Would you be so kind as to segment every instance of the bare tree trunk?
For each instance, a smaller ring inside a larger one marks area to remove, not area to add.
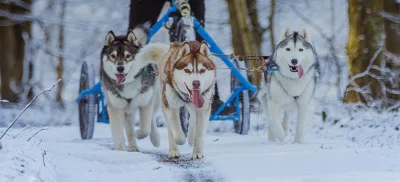
[[[383,1],[367,1],[349,0],[348,3],[349,25],[350,25],[349,34],[347,45],[348,63],[349,77],[362,72],[365,71],[374,53],[379,47],[381,41],[383,21],[379,14],[382,9]],[[385,93],[381,93],[381,87],[378,81],[367,75],[356,79],[354,82],[361,88],[367,86],[370,88],[369,98],[364,95],[367,93],[361,93],[353,90],[347,91],[344,100],[347,103],[356,103],[358,102],[369,103],[373,100],[383,97]],[[381,62],[380,56],[378,56],[373,64],[379,66]],[[372,70],[373,74],[379,75],[379,72]],[[354,86],[349,83],[348,88],[354,88]]]
[[[235,54],[248,55],[254,55],[258,53],[258,49],[256,44],[254,44],[254,38],[253,31],[249,28],[249,24],[247,21],[247,8],[245,0],[227,0],[230,14],[230,20],[232,32],[232,41],[235,53]],[[251,73],[252,77],[250,80],[253,84],[259,86],[261,77],[261,73],[255,71]],[[251,60],[246,62],[247,66],[255,68],[258,66],[257,60]]]
[[[63,81],[61,80],[61,82],[59,82],[56,93],[56,100],[60,107],[63,108],[64,108],[64,104],[62,99]],[[62,53],[58,58],[58,63],[56,68],[57,76],[57,80],[61,79],[63,76],[63,63],[64,61]],[[64,48],[64,27],[63,20],[59,28],[59,48],[60,52],[63,52]],[[63,0],[61,3],[61,8],[60,19],[62,20],[66,19],[65,18],[66,0]]]
[[[248,12],[253,30],[252,28],[253,39],[256,44],[257,51],[256,54],[260,54],[262,53],[261,48],[262,48],[262,44],[263,36],[266,30],[266,29],[261,26],[259,22],[259,19],[257,5],[257,0],[246,0],[246,3]]]
[[[274,30],[274,22],[275,8],[276,4],[275,0],[270,0],[270,14],[268,18],[269,20],[269,24],[268,28],[270,33],[270,38],[271,50],[272,48],[271,52],[273,53],[275,47]]]
[[[14,62],[16,62],[16,58],[14,54],[15,52],[15,46],[16,42],[14,33],[14,29],[13,22],[9,19],[5,17],[0,17],[0,21],[4,23],[7,26],[0,26],[0,56],[1,90],[1,98],[7,100],[11,102],[18,102],[18,94],[14,93],[10,86],[14,75],[13,76],[14,71],[12,67]],[[0,3],[0,9],[7,12],[11,12],[11,6],[8,4]]]
[[[229,22],[231,27],[232,37],[232,43],[235,55],[236,54],[241,55],[245,54],[245,52],[243,46],[241,42],[241,31],[240,33],[237,17],[235,14],[235,5],[233,4],[233,0],[227,0],[228,4],[228,8],[230,13],[230,17]]]
[[[396,23],[386,18],[384,19],[385,35],[386,35],[385,42],[385,55],[384,57],[386,62],[386,66],[391,70],[400,71],[400,34],[398,33],[400,30],[400,24]],[[400,16],[400,4],[395,2],[397,0],[384,0],[384,12]],[[388,88],[396,90],[400,90],[400,76],[394,79],[392,83],[388,82],[385,84]],[[394,94],[388,93],[387,95],[390,100],[394,103],[399,102],[400,98],[400,94]]]
[[[258,55],[262,55],[262,46],[263,36],[266,30],[265,28],[260,25],[259,20],[257,5],[257,0],[246,0],[246,2],[249,18],[250,16],[250,22],[253,28],[252,31],[253,39],[252,39],[255,43],[255,48],[254,53]],[[253,72],[252,76],[252,80],[255,85],[259,86],[260,84],[261,77],[261,73],[259,72]],[[256,67],[262,66],[263,64],[261,61],[257,60],[252,60],[252,64]]]

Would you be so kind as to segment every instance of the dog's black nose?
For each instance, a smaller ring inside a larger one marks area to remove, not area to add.
[[[124,71],[124,66],[118,66],[117,69],[118,72],[121,73]]]
[[[291,62],[294,66],[295,65],[298,63],[298,60],[296,59],[292,59]]]
[[[192,82],[193,88],[194,89],[199,89],[200,87],[200,81],[199,80],[195,80]]]

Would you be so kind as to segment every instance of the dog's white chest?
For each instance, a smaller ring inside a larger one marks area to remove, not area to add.
[[[154,88],[152,87],[148,88],[144,93],[141,93],[142,84],[133,82],[132,83],[124,85],[124,87],[122,91],[118,91],[118,93],[117,94],[107,90],[104,91],[106,95],[108,104],[110,104],[114,107],[124,109],[129,109],[147,105],[150,103],[154,94]]]
[[[279,73],[272,76],[269,88],[265,87],[260,91],[263,93],[267,93],[269,99],[276,100],[274,101],[279,101],[281,103],[288,103],[293,101],[294,97],[303,96],[307,95],[307,99],[310,96],[309,92],[313,92],[315,86],[314,81],[314,75],[313,71],[312,71],[308,73],[301,79],[293,79],[285,77],[279,74]]]

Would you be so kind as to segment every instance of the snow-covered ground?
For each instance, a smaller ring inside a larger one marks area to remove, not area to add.
[[[290,135],[286,141],[279,143],[273,143],[267,142],[265,132],[253,130],[249,135],[245,136],[229,133],[208,133],[205,142],[205,158],[197,161],[188,160],[192,149],[186,144],[180,147],[182,158],[178,160],[171,160],[167,159],[168,149],[167,131],[165,127],[159,128],[161,135],[161,148],[154,148],[148,138],[138,141],[140,152],[134,153],[114,151],[112,143],[109,125],[97,123],[93,140],[81,140],[80,138],[78,126],[53,127],[42,131],[28,142],[26,139],[39,129],[34,129],[23,137],[19,136],[20,130],[14,130],[4,141],[4,150],[0,151],[0,181],[36,181],[73,181],[77,182],[98,181],[133,181],[137,182],[162,181],[222,181],[235,182],[239,181],[248,182],[258,181],[295,182],[336,182],[340,181],[351,182],[359,181],[380,182],[395,182],[400,181],[400,146],[387,143],[373,144],[366,142],[353,142],[343,139],[323,139],[309,129],[306,135],[306,143],[302,145],[290,143],[294,139]]]

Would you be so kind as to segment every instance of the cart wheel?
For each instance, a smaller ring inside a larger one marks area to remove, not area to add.
[[[184,23],[182,19],[177,20],[179,21],[174,22],[174,26],[170,27],[173,29],[171,29],[173,33],[170,32],[170,41],[173,42],[184,42],[186,38],[186,31],[184,28]],[[185,135],[186,137],[188,132],[189,119],[190,115],[188,111],[187,111],[185,107],[181,107],[180,110],[179,115],[181,123],[181,127]]]
[[[239,103],[240,113],[239,115],[240,119],[234,121],[234,128],[236,133],[245,135],[246,133],[247,135],[250,127],[250,100],[249,91],[245,90],[239,93]],[[235,90],[233,89],[240,86],[241,84],[233,74],[231,72],[231,91]],[[240,62],[234,58],[233,62],[237,68],[245,68],[245,66],[244,62]],[[246,70],[240,70],[241,74],[247,79],[248,79],[247,72]],[[233,102],[233,106],[236,107],[236,102]]]
[[[84,139],[92,139],[94,128],[94,124],[98,114],[97,107],[97,100],[96,102],[97,95],[95,94],[90,94],[83,98],[79,103],[79,116],[80,128],[81,138]],[[87,65],[89,64],[85,61],[82,65],[81,70],[79,93],[80,93],[85,90],[92,88],[95,84],[95,74],[93,65]]]

